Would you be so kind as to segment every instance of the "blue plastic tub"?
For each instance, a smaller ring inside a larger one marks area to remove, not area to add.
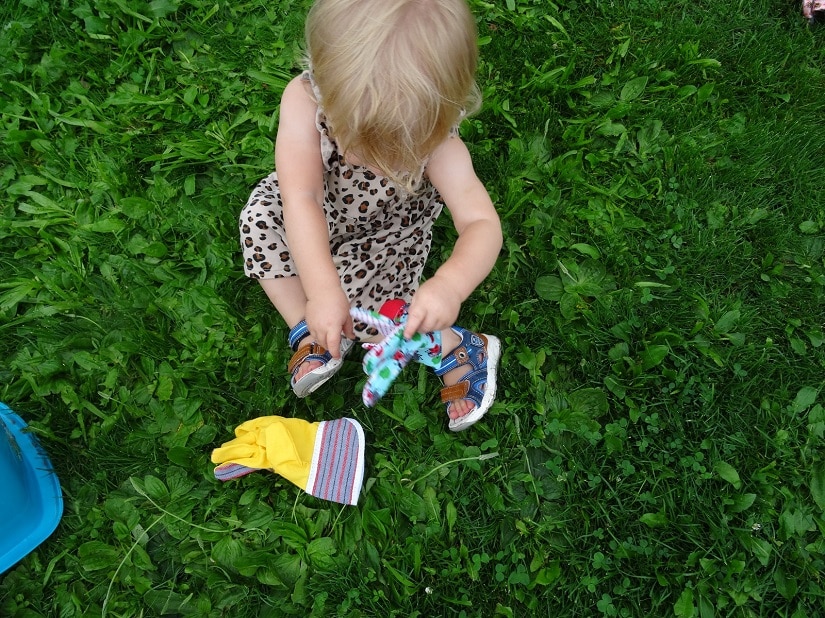
[[[40,445],[35,435],[26,430],[27,424],[4,404],[0,403],[0,573],[5,572],[38,546],[55,530],[63,513],[63,502],[59,482],[47,455]]]

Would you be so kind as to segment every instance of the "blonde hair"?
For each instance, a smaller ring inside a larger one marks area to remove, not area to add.
[[[463,115],[476,111],[481,101],[475,79],[478,56],[476,24],[465,0],[316,0],[309,13],[306,24],[306,40],[309,63],[332,134],[344,155],[354,156],[361,164],[376,167],[385,175],[410,190],[418,183],[423,165],[434,149],[445,140]]]

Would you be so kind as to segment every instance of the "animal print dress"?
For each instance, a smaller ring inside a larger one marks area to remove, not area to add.
[[[324,165],[324,198],[323,208],[328,225],[330,250],[344,290],[353,306],[377,311],[385,300],[396,298],[410,300],[417,289],[431,246],[433,224],[444,205],[437,191],[425,176],[413,194],[406,193],[392,181],[361,166],[347,164],[329,132],[317,89],[308,71],[301,77],[311,83],[319,104],[316,119]],[[273,172],[256,186],[240,215],[239,223],[245,273],[248,277],[259,279],[299,276],[287,245],[277,173]]]

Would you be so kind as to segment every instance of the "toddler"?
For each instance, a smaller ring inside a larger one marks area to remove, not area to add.
[[[355,340],[375,339],[363,324],[352,323],[350,306],[377,311],[386,300],[400,298],[408,303],[405,336],[440,330],[444,356],[436,372],[446,385],[441,392],[453,432],[465,429],[480,419],[493,403],[500,343],[494,336],[473,333],[454,325],[462,303],[492,270],[502,243],[501,224],[489,196],[474,171],[469,153],[456,128],[461,119],[478,108],[479,96],[475,81],[477,55],[476,26],[465,0],[316,0],[306,20],[307,70],[292,80],[283,91],[275,150],[276,170],[257,185],[239,218],[246,276],[257,279],[288,327],[293,356],[288,366],[295,395],[305,397],[332,377]],[[426,282],[419,283],[431,245],[433,223],[446,205],[459,236],[449,257]]]

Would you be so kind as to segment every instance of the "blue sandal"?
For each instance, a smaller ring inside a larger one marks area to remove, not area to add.
[[[316,390],[334,376],[341,367],[345,356],[354,344],[350,339],[341,338],[341,358],[333,359],[329,351],[315,342],[308,343],[299,347],[300,342],[309,335],[309,330],[305,320],[301,321],[289,331],[289,346],[295,352],[288,363],[288,370],[292,376],[291,383],[293,391],[297,397],[304,398]],[[294,379],[298,369],[305,362],[318,362],[322,364],[306,374],[298,380]]]
[[[461,339],[461,343],[448,355],[443,359],[439,368],[435,370],[436,375],[441,376],[452,370],[468,364],[471,368],[455,385],[444,387],[441,391],[441,399],[449,412],[450,403],[460,400],[468,400],[475,404],[474,408],[464,416],[449,421],[449,430],[456,432],[465,430],[482,418],[490,408],[495,400],[497,368],[501,350],[500,341],[494,336],[478,334],[453,325],[452,329]]]

